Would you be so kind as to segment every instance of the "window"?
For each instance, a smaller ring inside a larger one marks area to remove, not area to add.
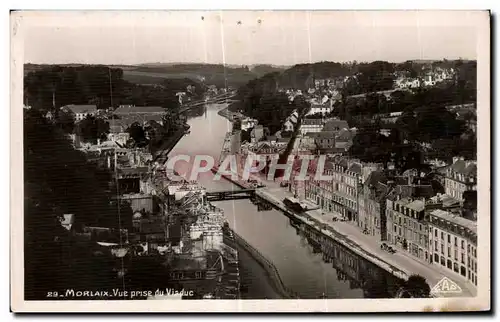
[[[436,240],[435,243],[434,247],[435,245],[434,250],[437,251],[438,249],[438,244]]]
[[[447,253],[448,257],[451,257],[451,248],[449,245],[447,248]]]
[[[456,248],[454,251],[454,259],[457,260],[458,260],[458,253]]]
[[[197,279],[201,279],[202,277],[202,272],[200,271],[196,271],[195,274],[195,278]]]
[[[457,246],[458,246],[457,241],[458,243],[457,238],[458,237],[454,237],[454,245]]]
[[[465,244],[464,240],[461,240],[461,249],[465,249]]]
[[[456,263],[454,263],[453,268],[453,269],[457,274],[459,271],[459,265]]]
[[[470,245],[467,245],[467,253],[470,253]]]
[[[447,234],[447,242],[450,243],[451,243],[451,238],[450,234]]]
[[[434,229],[434,234],[436,238],[438,237],[438,233],[437,229]]]
[[[441,254],[445,255],[444,254],[444,246],[445,245],[441,244]]]
[[[395,234],[397,231],[397,227],[398,226],[394,225],[394,230]]]
[[[461,253],[461,263],[464,264],[465,264],[465,258],[464,253]]]
[[[445,233],[441,232],[441,240],[444,240],[444,234]]]

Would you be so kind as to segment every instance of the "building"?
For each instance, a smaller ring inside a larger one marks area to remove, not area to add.
[[[325,180],[315,181],[317,180],[309,180],[305,182],[305,194],[306,198],[316,203],[326,211],[336,213],[340,215],[345,219],[349,221],[355,222],[360,226],[358,215],[358,192],[361,188],[362,174],[367,172],[374,171],[380,168],[380,165],[372,164],[363,164],[357,160],[350,159],[337,155],[325,162],[324,175],[333,177],[331,181]]]
[[[126,131],[132,124],[137,123],[142,126],[148,125],[153,121],[161,125],[164,123],[165,109],[161,107],[147,106],[148,107],[125,106],[121,106],[113,112],[113,118],[109,121],[110,125],[110,131],[120,133]]]
[[[222,230],[225,219],[224,213],[219,209],[214,207],[210,210],[205,212],[200,212],[197,217],[196,222],[191,225],[189,229],[191,240],[202,240],[202,250],[216,250],[221,251],[223,247],[223,230]]]
[[[430,200],[434,195],[434,191],[431,185],[413,185],[409,176],[407,185],[398,185],[388,194],[386,204],[387,228],[387,239],[388,243],[393,245],[417,259],[427,263],[430,262],[428,231],[428,221],[429,215],[428,211],[442,206],[442,204]]]
[[[241,155],[239,167],[242,169],[245,167],[245,163],[249,157],[253,160],[257,160],[260,162],[269,162],[278,159],[280,154],[284,151],[289,141],[280,139],[275,141],[263,141],[252,143],[242,145],[241,150]]]
[[[142,114],[157,115],[161,115],[165,114],[165,110],[163,107],[157,106],[145,106],[125,105],[120,105],[113,113],[113,114],[119,116],[123,116],[131,114]]]
[[[463,201],[463,193],[466,191],[477,191],[477,165],[476,161],[467,161],[462,158],[453,158],[453,164],[446,170],[445,181],[445,193],[450,196],[460,201]]]
[[[298,121],[298,113],[299,112],[295,111],[285,120],[283,127],[283,131],[288,132],[293,132]]]
[[[129,202],[132,210],[134,212],[138,212],[153,213],[154,210],[153,199],[152,195],[140,193],[132,193],[130,194],[126,194],[122,195],[120,199]]]
[[[302,123],[300,128],[300,132],[303,136],[307,133],[314,132],[321,132],[324,126],[325,120],[321,119],[307,119],[307,118],[302,120]]]
[[[264,127],[261,125],[256,125],[252,130],[250,134],[251,136],[251,141],[252,143],[260,141],[266,136],[266,132]]]
[[[429,221],[429,252],[432,254],[431,261],[434,265],[439,265],[464,278],[477,287],[477,222],[464,218],[459,215],[439,209],[430,212]]]
[[[333,153],[335,152],[335,139],[336,135],[335,132],[323,131],[319,132],[310,132],[306,134],[306,137],[309,137],[313,139],[316,151],[320,153],[320,154]]]
[[[349,130],[349,126],[347,122],[348,121],[337,119],[328,119],[324,124],[323,131],[331,132],[340,133],[341,130]]]
[[[60,220],[61,224],[62,227],[69,231],[71,231],[72,228],[75,221],[75,215],[73,214],[64,214],[61,218]]]
[[[97,113],[97,106],[95,105],[76,105],[72,104],[70,105],[63,106],[59,109],[62,111],[72,114],[75,120],[75,122],[78,122],[84,119],[88,116],[95,116]]]
[[[307,114],[307,115],[320,114],[324,115],[329,113],[333,110],[332,105],[330,102],[326,101],[327,102],[323,102],[320,104],[313,104],[312,103],[311,108]]]
[[[359,198],[359,215],[360,229],[370,236],[375,236],[377,240],[385,240],[387,236],[386,222],[386,201],[390,188],[387,177],[383,171],[374,171],[369,174],[367,179],[363,183]]]
[[[245,118],[241,120],[241,130],[245,131],[251,128],[252,128],[258,124],[258,121],[254,119],[250,118]]]

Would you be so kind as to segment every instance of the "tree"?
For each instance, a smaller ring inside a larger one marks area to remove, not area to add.
[[[134,141],[136,146],[141,147],[146,146],[148,143],[144,129],[138,122],[134,122],[127,130],[130,136]]]
[[[74,120],[73,114],[65,112],[60,111],[58,114],[57,123],[62,130],[66,133],[73,133],[73,132],[75,128],[75,118]]]
[[[95,271],[83,264],[87,259],[76,256],[76,248],[67,240],[68,232],[61,227],[59,220],[63,214],[75,214],[75,226],[88,225],[99,225],[118,228],[117,212],[118,208],[110,205],[110,199],[113,194],[109,192],[109,174],[87,161],[84,154],[74,149],[63,131],[58,126],[48,122],[37,110],[24,111],[24,174],[25,184],[24,188],[25,206],[24,212],[25,246],[25,294],[27,299],[45,299],[48,291],[61,290],[71,287],[80,281],[87,278],[91,279]],[[121,206],[122,229],[131,223],[131,210],[128,205]],[[95,287],[107,285],[102,279]],[[89,288],[94,285],[81,285]]]
[[[410,276],[398,292],[401,295],[398,297],[415,298],[429,298],[431,289],[425,278],[419,275],[414,274]]]
[[[93,116],[89,115],[77,124],[77,131],[80,136],[84,142],[89,142],[95,144],[99,140],[105,140],[109,131],[109,123],[99,118]]]

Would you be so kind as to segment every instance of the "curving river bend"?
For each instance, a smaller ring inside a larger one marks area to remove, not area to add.
[[[351,288],[352,283],[338,279],[336,269],[330,264],[323,262],[321,254],[314,253],[304,238],[297,234],[295,229],[290,225],[289,219],[277,210],[258,212],[257,207],[248,200],[235,200],[214,203],[223,210],[231,227],[248,242],[274,263],[280,274],[284,284],[298,294],[302,298],[316,299],[324,295],[329,298],[364,298],[364,291],[359,288]],[[204,115],[193,116],[188,120],[191,132],[180,140],[169,156],[184,154],[194,157],[194,155],[209,155],[218,159],[226,132],[231,130],[231,122],[217,114],[226,105],[207,105]],[[254,281],[251,292],[253,298],[268,298],[273,297],[272,292],[265,284],[265,278],[254,263],[248,263],[251,259],[242,257],[242,274],[251,274]],[[235,185],[225,180],[214,181],[211,171],[198,176],[199,182],[209,191],[239,189]],[[181,173],[186,170],[187,164],[178,161],[175,168]]]

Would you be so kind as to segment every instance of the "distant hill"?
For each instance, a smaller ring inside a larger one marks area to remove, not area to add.
[[[251,67],[243,65],[201,64],[203,63],[148,63],[132,67],[124,68],[124,78],[129,81],[136,83],[158,83],[167,78],[175,79],[178,78],[187,78],[199,81],[203,81],[206,85],[215,85],[218,87],[232,86],[237,87],[244,85],[249,81],[260,77],[271,72],[282,71],[285,69],[269,65],[256,65]]]

